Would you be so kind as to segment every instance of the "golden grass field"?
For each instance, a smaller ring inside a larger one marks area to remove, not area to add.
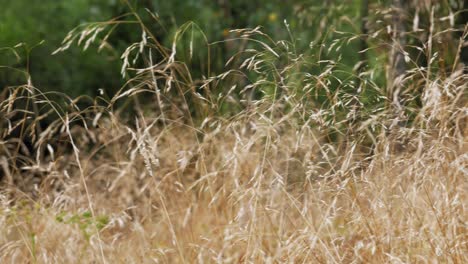
[[[468,165],[466,74],[460,69],[443,79],[422,71],[408,74],[423,75],[421,107],[408,106],[399,112],[409,111],[414,114],[411,122],[401,125],[404,115],[395,114],[391,99],[379,109],[369,110],[354,107],[345,91],[328,91],[326,86],[332,67],[312,78],[300,71],[301,55],[286,65],[264,69],[276,58],[277,46],[264,42],[256,53],[238,65],[240,71],[276,71],[273,92],[257,100],[232,96],[245,91],[233,85],[229,92],[217,97],[214,91],[225,84],[227,73],[203,80],[199,92],[191,88],[196,83],[177,60],[175,44],[172,49],[154,48],[145,38],[124,53],[124,72],[132,67],[129,57],[133,53],[162,52],[166,59],[135,71],[137,75],[105,107],[95,102],[83,110],[72,98],[67,109],[61,109],[49,99],[54,93],[43,93],[30,83],[4,91],[0,109],[4,119],[0,150],[0,160],[3,173],[0,197],[0,263],[460,263],[468,263],[467,191]],[[8,134],[16,129],[33,138],[34,150],[26,156],[20,142]],[[327,89],[327,103],[320,105],[309,100],[308,89]],[[241,109],[234,114],[219,115],[221,102],[227,102]],[[126,113],[128,108],[112,107],[118,100],[128,100],[137,109],[135,115]],[[42,119],[34,105],[45,116],[55,116],[47,127],[40,127],[36,121]],[[81,36],[85,40],[92,37],[95,29],[87,28]],[[265,82],[258,81],[249,88],[260,89]],[[241,31],[249,37],[259,30]],[[352,116],[354,110],[363,117],[357,119]],[[193,106],[196,115],[188,113]]]
[[[372,156],[366,157],[360,154],[358,142],[349,142],[339,149],[327,143],[318,131],[296,124],[290,120],[264,120],[254,113],[252,117],[243,117],[238,120],[211,120],[205,125],[211,128],[200,136],[194,128],[174,121],[161,128],[154,125],[158,119],[140,118],[139,129],[133,130],[113,118],[99,120],[99,127],[76,132],[76,155],[61,156],[30,169],[29,173],[44,173],[46,178],[36,189],[35,200],[13,188],[1,194],[0,256],[3,263],[149,263],[153,262],[172,263],[214,262],[225,263],[247,262],[330,263],[465,263],[467,259],[467,157],[466,129],[453,136],[439,128],[428,135],[426,130],[417,131],[407,142],[407,150],[395,153],[390,148],[392,141],[383,134],[377,137],[378,144]],[[89,151],[80,150],[80,144],[85,145],[88,140],[96,147]],[[53,185],[61,185],[62,191],[57,195],[50,193]],[[13,202],[8,198],[14,193],[17,200]]]

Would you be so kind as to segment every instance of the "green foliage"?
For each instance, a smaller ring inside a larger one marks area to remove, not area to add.
[[[65,212],[60,213],[56,217],[56,221],[60,223],[77,225],[83,234],[83,235],[89,242],[90,236],[96,232],[96,231],[100,231],[109,223],[109,219],[106,215],[102,215],[98,216],[94,219],[90,211],[85,211],[81,213],[72,214]]]
[[[0,49],[1,64],[30,73],[34,85],[44,91],[61,91],[73,97],[80,95],[97,95],[100,90],[111,96],[127,81],[118,74],[122,65],[120,57],[128,46],[141,40],[141,31],[135,23],[135,18],[129,12],[135,11],[149,31],[166,48],[177,42],[177,60],[186,64],[192,83],[214,76],[232,68],[239,67],[245,57],[239,56],[230,66],[225,63],[241,49],[246,49],[256,46],[250,43],[245,47],[238,33],[229,30],[239,28],[254,28],[261,25],[260,30],[273,38],[269,43],[273,46],[279,46],[275,41],[282,39],[289,41],[288,50],[282,50],[279,54],[286,54],[284,58],[269,60],[280,69],[292,58],[304,57],[310,60],[296,70],[316,76],[330,70],[328,64],[319,61],[334,61],[332,73],[327,80],[331,93],[342,88],[349,94],[362,91],[360,100],[367,104],[374,104],[377,94],[376,87],[386,87],[386,67],[391,39],[388,27],[391,23],[390,1],[370,1],[369,9],[378,13],[370,16],[366,26],[370,35],[367,41],[369,48],[365,55],[367,62],[363,68],[357,67],[363,59],[359,51],[363,48],[360,43],[362,37],[361,1],[312,1],[296,0],[292,1],[268,0],[253,1],[247,0],[225,1],[197,0],[176,0],[172,1],[152,0],[107,1],[88,0],[64,1],[47,0],[17,1],[4,1],[0,29],[0,42],[2,47],[13,47],[21,42],[26,43],[13,49]],[[411,66],[425,66],[429,60],[421,47],[425,45],[431,22],[431,10],[425,4],[410,1],[411,8],[405,13],[408,27],[415,27],[417,15],[420,30],[408,34],[408,56]],[[114,17],[129,23],[117,26],[107,25],[109,36],[103,32],[97,35],[93,48],[83,50],[85,45],[72,45],[66,51],[51,55],[60,45],[67,32],[79,25],[82,30],[90,21],[106,21]],[[438,34],[432,52],[439,52],[438,62],[431,65],[436,71],[449,69],[457,58],[457,46],[450,31]],[[434,5],[436,25],[433,30],[440,32],[449,27],[455,11],[460,9],[462,1]],[[25,84],[27,76],[22,72],[3,68],[0,72],[0,90],[9,85]],[[237,85],[247,85],[269,76],[261,76],[251,71],[246,78],[248,83],[242,82]],[[319,103],[327,96],[322,90],[315,98]],[[255,94],[260,97],[276,89],[270,88]],[[106,41],[102,49],[97,48],[98,44],[104,37]],[[226,92],[232,84],[226,82],[227,86],[216,93]],[[147,64],[144,57],[139,64]],[[162,57],[155,57],[154,61],[160,61]]]
[[[118,69],[117,54],[110,52],[98,53],[94,50],[83,52],[78,47],[72,47],[69,52],[52,56],[51,53],[59,46],[67,32],[77,25],[89,21],[108,19],[112,17],[112,6],[117,5],[116,1],[97,1],[87,0],[65,1],[45,1],[33,0],[31,1],[2,1],[2,17],[0,21],[0,42],[2,47],[12,47],[20,43],[26,43],[20,47],[16,47],[16,51],[22,60],[5,51],[0,54],[2,58],[2,66],[8,66],[27,71],[31,74],[34,85],[44,90],[50,90],[61,91],[73,96],[85,94],[96,94],[98,88],[114,88],[119,85],[120,80],[116,79],[113,72]],[[0,74],[0,86],[23,84],[25,80],[24,75],[12,74],[11,70],[2,70]]]
[[[50,0],[35,0],[29,1],[20,0],[16,1],[2,1],[2,18],[0,22],[0,47],[13,47],[20,43],[26,43],[15,49],[19,57],[6,50],[0,50],[1,65],[23,70],[31,75],[34,85],[44,91],[61,91],[73,97],[86,94],[97,95],[100,88],[112,95],[124,82],[118,74],[120,66],[119,57],[127,46],[138,39],[139,35],[133,26],[121,26],[108,38],[112,46],[107,46],[98,53],[95,48],[84,51],[79,47],[73,46],[64,53],[59,53],[52,56],[52,52],[57,49],[68,32],[78,25],[95,21],[104,21],[123,14],[129,11],[124,1],[110,0],[103,1],[95,0],[60,1]],[[151,0],[147,1],[130,1],[130,3],[141,16],[162,43],[170,46],[174,36],[181,25],[192,20],[210,41],[221,40],[228,36],[228,29],[243,27],[254,27],[258,25],[266,25],[267,32],[275,34],[281,26],[281,20],[290,14],[284,8],[290,6],[278,1],[234,1],[232,5],[222,6],[212,1],[170,1]],[[3,68],[0,72],[0,90],[7,86],[25,84],[27,75]],[[226,58],[230,55],[221,44],[214,50],[212,55],[217,58],[210,65],[213,70],[221,71]],[[206,59],[207,55],[206,49],[198,48],[196,53],[200,59],[192,64],[194,72],[207,65]],[[159,21],[156,23],[144,9],[149,9],[158,15]]]

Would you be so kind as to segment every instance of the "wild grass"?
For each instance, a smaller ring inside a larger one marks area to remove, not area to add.
[[[133,23],[140,25],[143,33],[141,42],[133,44],[124,52],[122,73],[129,81],[113,98],[68,98],[64,95],[42,92],[31,83],[5,90],[0,107],[1,119],[0,163],[3,175],[0,197],[0,259],[2,263],[366,263],[468,263],[467,196],[467,119],[466,74],[456,65],[446,78],[430,68],[413,68],[402,79],[402,104],[397,106],[386,90],[372,81],[373,70],[358,74],[340,72],[339,61],[321,60],[326,48],[314,52],[298,52],[292,40],[275,41],[258,28],[232,31],[237,37],[228,42],[248,43],[228,62],[226,73],[212,73],[208,62],[199,77],[190,71],[188,64],[180,59],[182,52],[193,60],[198,50],[225,43],[210,43],[193,23],[185,24],[176,35],[171,48],[163,47],[134,12]],[[60,51],[76,42],[88,48],[108,26],[118,25],[118,19],[103,23],[95,23],[71,32]],[[53,97],[62,97],[69,102],[66,106],[54,103]],[[418,84],[422,93],[411,96],[409,90]],[[184,49],[179,48],[186,35],[190,37]],[[100,47],[108,45],[105,35],[101,40]],[[41,127],[41,120],[48,120],[48,127]]]

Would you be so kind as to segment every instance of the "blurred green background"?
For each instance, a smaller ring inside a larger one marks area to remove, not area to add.
[[[312,43],[318,44],[311,49],[329,48],[341,39],[340,49],[329,52],[322,59],[332,59],[340,62],[340,66],[346,72],[355,72],[355,65],[363,58],[358,53],[363,47],[358,38],[352,38],[362,33],[363,25],[361,15],[367,8],[370,16],[365,29],[373,33],[385,28],[390,20],[387,9],[393,1],[377,0],[373,1],[357,0],[328,0],[324,1],[312,0],[232,0],[128,0],[129,4],[142,16],[161,43],[169,47],[177,28],[188,21],[193,21],[204,31],[210,42],[221,41],[230,37],[228,29],[262,26],[264,31],[276,40],[287,39],[296,43],[296,47],[301,53],[310,49]],[[80,24],[97,21],[105,21],[130,11],[125,1],[121,0],[0,0],[0,59],[0,65],[27,71],[31,74],[34,85],[44,91],[61,91],[71,96],[86,95],[96,95],[101,88],[111,95],[125,83],[120,74],[121,61],[120,56],[127,46],[141,39],[141,30],[135,25],[121,26],[111,35],[109,42],[112,46],[98,51],[97,44],[85,51],[80,47],[72,46],[67,51],[52,55],[53,51],[57,49],[68,32]],[[387,57],[386,50],[383,44],[389,38],[384,34],[379,35],[380,42],[367,42],[372,48],[368,53],[368,66],[376,69],[373,74],[374,82],[383,84],[385,79],[384,64]],[[430,9],[425,9],[421,1],[412,1],[407,14],[408,29],[414,20],[415,10],[418,12],[420,28],[428,28]],[[25,84],[24,75],[12,69],[4,68],[0,72],[0,90],[12,85]],[[443,17],[461,9],[463,0],[455,1],[437,1],[434,5],[437,17]],[[231,51],[225,46],[213,51],[212,70],[219,73],[223,70],[224,64],[235,50]],[[409,44],[421,45],[419,33],[412,32]],[[157,14],[159,22],[152,20],[145,8]],[[25,44],[14,49],[18,53],[19,59],[8,47],[13,47],[21,42]],[[293,36],[290,36],[283,21],[287,20]],[[203,57],[205,51],[199,49],[198,55]],[[420,58],[417,50],[411,57]],[[193,64],[194,71],[202,67]]]
[[[140,39],[141,31],[135,25],[119,27],[111,36],[110,41],[112,47],[97,51],[97,44],[83,52],[82,47],[72,46],[66,51],[51,56],[53,51],[57,49],[68,32],[80,24],[98,21],[105,21],[130,11],[123,0],[0,0],[2,8],[0,19],[0,48],[13,47],[21,42],[25,45],[15,47],[19,59],[8,49],[0,49],[0,65],[28,71],[32,77],[33,84],[44,91],[61,91],[71,96],[86,95],[96,95],[101,87],[110,94],[119,89],[124,82],[120,74],[121,61],[120,56],[127,46]],[[321,1],[241,0],[234,1],[194,0],[140,0],[129,2],[149,24],[161,42],[169,47],[176,29],[188,21],[193,21],[204,31],[210,42],[219,41],[230,37],[228,29],[262,26],[264,31],[273,36],[276,40],[289,38],[283,21],[287,20],[296,39],[303,39],[299,44],[306,48],[317,36],[317,30],[329,30],[330,24],[319,26],[326,15],[335,20],[333,24],[338,26],[340,30],[351,32],[359,28],[359,4],[349,4],[357,1],[345,1],[328,6]],[[1,69],[0,74],[0,90],[9,85],[25,84],[25,75],[11,69]],[[218,49],[213,56],[213,70],[220,72],[231,53],[225,49]],[[350,46],[344,60],[352,66],[358,59],[355,52],[356,46]],[[157,14],[159,18],[159,24],[151,19],[145,8]],[[356,21],[341,19],[344,15],[356,18]]]

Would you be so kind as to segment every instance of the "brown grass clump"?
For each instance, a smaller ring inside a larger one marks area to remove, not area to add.
[[[431,134],[423,128],[408,140],[408,146],[415,146],[410,152],[390,153],[388,139],[382,134],[372,156],[365,158],[357,153],[355,144],[336,150],[308,126],[297,127],[288,120],[263,120],[260,115],[235,120],[209,120],[201,137],[194,128],[168,119],[164,128],[154,125],[159,119],[141,118],[135,130],[111,117],[101,118],[97,127],[91,129],[74,143],[84,145],[95,136],[96,146],[90,151],[80,151],[75,161],[71,158],[64,170],[55,169],[60,159],[50,160],[43,183],[37,187],[37,201],[31,201],[26,197],[12,201],[7,191],[2,194],[1,234],[0,241],[2,262],[25,262],[29,261],[67,263],[96,262],[267,262],[423,262],[430,261],[463,263],[467,261],[466,248],[467,235],[465,203],[467,199],[466,166],[467,162],[465,137]],[[49,190],[52,179],[63,181],[61,192],[54,196]]]
[[[186,25],[176,36],[172,49],[163,48],[148,34],[125,52],[123,74],[133,73],[128,84],[105,106],[96,100],[83,110],[78,107],[80,99],[72,100],[65,108],[51,102],[51,94],[43,94],[30,83],[6,91],[0,108],[3,118],[1,122],[0,161],[3,187],[0,196],[0,263],[346,263],[468,263],[467,196],[467,141],[466,75],[458,70],[445,79],[427,79],[419,108],[402,110],[396,115],[383,91],[375,97],[383,102],[372,106],[351,102],[360,98],[342,87],[337,90],[329,90],[335,63],[331,61],[318,76],[313,76],[303,70],[308,56],[282,52],[289,47],[287,42],[274,42],[257,29],[239,30],[239,35],[259,46],[243,52],[237,69],[196,81],[183,63],[177,60],[177,36],[188,30]],[[65,41],[73,41],[78,35],[84,41],[104,25],[94,24],[77,35],[72,34]],[[150,64],[141,69],[133,66],[129,58],[134,52],[147,57]],[[115,107],[120,100],[128,100],[137,109],[135,116],[124,114],[125,107]],[[244,79],[252,71],[259,76],[256,82],[247,85]],[[153,62],[151,56],[159,52],[163,61]],[[250,91],[257,89],[265,95],[258,99]],[[239,110],[234,113],[222,114],[226,107]],[[50,120],[47,127],[41,127],[40,120]],[[217,93],[221,87],[233,87],[229,90]],[[360,104],[368,108],[355,108]]]

